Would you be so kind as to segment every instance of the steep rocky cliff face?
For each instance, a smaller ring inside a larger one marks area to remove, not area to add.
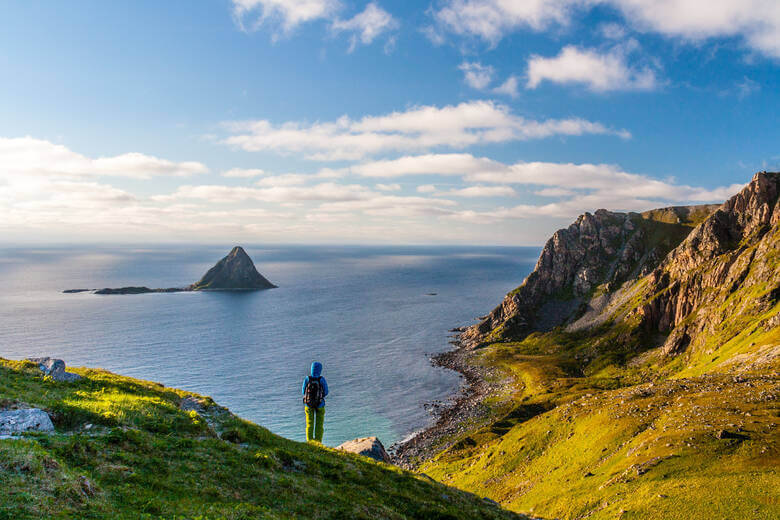
[[[533,273],[480,323],[469,328],[461,338],[470,346],[499,341],[518,341],[534,331],[549,331],[559,326],[570,333],[604,326],[621,327],[659,340],[664,357],[679,354],[692,346],[691,351],[712,351],[745,331],[748,324],[755,329],[775,326],[780,288],[780,218],[780,173],[759,172],[742,191],[720,206],[702,206],[653,210],[640,215],[613,213],[602,210],[582,216],[568,228],[558,231],[546,244]]]
[[[545,245],[534,270],[518,288],[507,295],[502,303],[480,323],[468,329],[461,338],[466,344],[475,345],[488,341],[518,339],[533,331],[546,331],[563,324],[581,315],[594,297],[603,300],[603,295],[614,291],[627,280],[634,279],[652,271],[670,250],[677,246],[690,232],[694,225],[714,211],[719,206],[706,205],[702,206],[664,208],[643,213],[615,213],[600,209],[593,214],[585,213],[567,228],[557,231]]]
[[[646,328],[669,334],[661,350],[665,356],[682,353],[691,345],[696,349],[718,341],[725,342],[745,330],[729,326],[747,318],[758,326],[767,326],[777,313],[762,316],[776,308],[780,294],[780,206],[780,173],[761,172],[738,194],[726,202],[687,237],[647,278],[646,299],[637,310]]]

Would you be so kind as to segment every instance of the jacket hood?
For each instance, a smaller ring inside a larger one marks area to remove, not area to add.
[[[310,373],[312,377],[320,377],[320,376],[322,372],[322,364],[318,362],[313,362],[311,366],[311,371]]]

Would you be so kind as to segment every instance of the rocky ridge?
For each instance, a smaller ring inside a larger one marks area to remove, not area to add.
[[[664,356],[680,355],[693,342],[695,350],[714,340],[724,343],[729,337],[714,338],[740,316],[752,318],[772,310],[780,297],[780,273],[778,263],[780,236],[780,173],[759,172],[743,190],[722,205],[655,210],[642,214],[641,220],[634,214],[613,213],[603,210],[581,216],[569,228],[557,231],[544,247],[536,267],[519,288],[507,295],[503,302],[479,323],[466,329],[460,339],[469,347],[497,341],[519,341],[532,332],[546,332],[562,325],[569,332],[592,330],[600,326],[621,325],[637,334],[644,334],[644,342],[656,342]],[[710,214],[697,225],[669,222],[669,212]],[[773,328],[775,315],[769,315],[761,325]],[[735,324],[731,335],[741,332]]]
[[[521,337],[535,331],[545,331],[571,321],[583,313],[589,303],[597,308],[603,305],[603,295],[617,289],[626,280],[647,274],[658,265],[667,252],[679,244],[691,230],[693,224],[716,209],[713,205],[665,208],[641,213],[618,213],[600,209],[593,214],[585,213],[567,228],[557,231],[544,246],[534,270],[518,288],[508,294],[502,303],[479,323],[467,329],[460,338],[463,343],[472,347],[485,342]]]

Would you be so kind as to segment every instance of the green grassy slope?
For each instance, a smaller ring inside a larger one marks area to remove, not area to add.
[[[510,509],[549,518],[777,518],[780,514],[780,403],[780,381],[776,369],[734,374],[712,374],[689,378],[656,379],[653,383],[633,384],[646,378],[648,367],[612,368],[590,376],[574,371],[569,360],[560,354],[539,354],[556,348],[551,338],[539,335],[517,344],[492,345],[477,352],[478,361],[513,372],[517,389],[515,399],[497,405],[503,417],[464,436],[458,442],[419,469],[439,480],[495,499]],[[776,332],[771,341],[780,341]]]
[[[700,224],[696,243],[686,239],[654,273],[628,281],[620,288],[596,287],[614,297],[586,327],[562,327],[521,337],[486,334],[488,342],[470,353],[471,362],[499,369],[512,382],[500,398],[484,403],[492,408],[491,420],[473,426],[420,469],[439,480],[493,498],[511,509],[548,518],[574,519],[579,518],[780,518],[780,230],[778,219],[748,229],[762,215],[777,215],[777,196],[745,218],[747,233],[732,235],[735,219],[747,204],[736,203],[733,215],[720,214],[707,223],[706,211],[681,216],[668,210],[649,211],[646,238],[654,240],[655,221]],[[668,322],[651,319],[654,313],[664,313]],[[777,185],[780,174],[763,174]],[[755,178],[751,188],[764,180]]]
[[[518,518],[478,498],[392,466],[327,448],[287,440],[249,422],[241,420],[207,398],[99,370],[74,369],[85,378],[74,383],[60,383],[41,376],[35,364],[0,359],[0,409],[31,406],[44,408],[51,414],[57,431],[53,434],[30,434],[21,439],[0,439],[0,519],[73,518],[257,519],[326,518],[450,519],[465,518],[491,519]],[[179,409],[182,398],[193,397],[200,402],[201,413]]]

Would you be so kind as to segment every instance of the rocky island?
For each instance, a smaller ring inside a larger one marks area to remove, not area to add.
[[[212,290],[213,291],[262,290],[277,287],[258,272],[252,260],[242,247],[236,245],[229,254],[216,263],[200,280],[186,287],[180,288],[151,288],[144,286],[130,286],[118,288],[105,288],[96,290],[86,289],[70,289],[62,292],[67,293],[91,292],[102,295],[130,294],[163,293]]]

